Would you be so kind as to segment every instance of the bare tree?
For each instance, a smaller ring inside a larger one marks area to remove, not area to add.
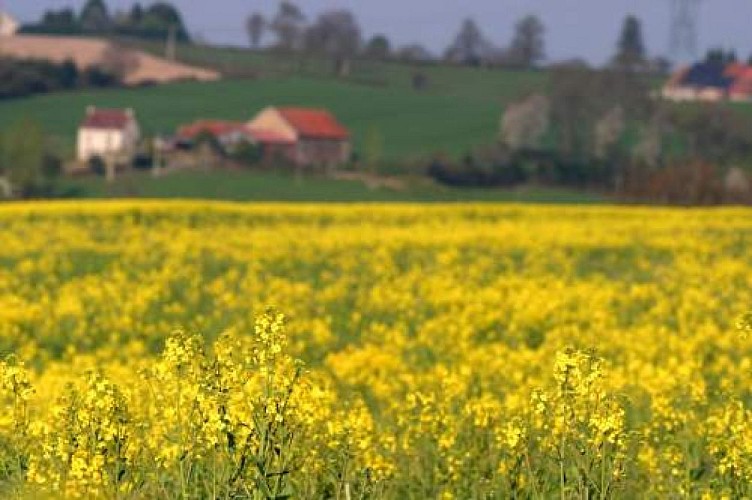
[[[654,168],[659,165],[663,151],[663,147],[662,126],[660,117],[656,115],[650,120],[648,124],[641,128],[638,139],[632,151],[632,155],[633,159],[649,167]]]
[[[380,34],[372,37],[365,46],[364,55],[369,58],[379,60],[387,60],[391,55],[391,44],[389,40],[385,35]]]
[[[619,104],[605,113],[595,124],[594,137],[594,156],[598,159],[605,160],[610,158],[615,146],[617,145],[623,134],[625,129],[625,118],[623,109]]]
[[[532,68],[542,61],[545,57],[545,27],[539,18],[534,15],[528,15],[519,21],[516,26],[513,40],[509,50],[508,57],[511,63],[515,65],[527,68]]]
[[[516,150],[538,147],[543,136],[549,128],[550,122],[550,102],[548,97],[540,94],[536,94],[510,105],[502,117],[500,135],[501,142],[511,149]]]
[[[260,45],[266,30],[267,26],[266,20],[262,14],[258,12],[255,12],[246,19],[246,30],[249,37],[250,43],[253,48],[257,49]]]
[[[749,177],[741,167],[732,167],[725,174],[723,182],[727,201],[730,201],[736,203],[748,202],[752,186]]]
[[[82,28],[86,31],[99,32],[108,30],[112,25],[112,21],[109,14],[106,2],[103,0],[89,0],[84,4],[79,17],[79,21]]]
[[[306,18],[301,9],[295,3],[288,1],[282,1],[278,11],[271,23],[270,27],[277,37],[277,44],[278,48],[288,51],[300,50],[302,44]]]
[[[336,72],[341,76],[346,76],[349,72],[349,60],[359,51],[362,44],[361,31],[356,19],[352,12],[343,9],[341,10],[333,10],[322,13],[317,19],[316,23],[310,26],[306,32],[305,40],[307,49],[313,52],[327,55],[333,58],[335,62]]]
[[[594,81],[599,75],[594,71],[577,67],[561,67],[551,72],[551,117],[557,131],[556,135],[558,152],[565,157],[586,157],[590,152],[592,126],[598,106],[594,99],[595,86]]]
[[[447,49],[445,54],[445,58],[450,61],[465,64],[479,64],[485,61],[489,53],[493,52],[493,46],[484,35],[474,20],[470,18],[466,18],[463,22],[461,27],[453,42]]]
[[[551,73],[552,118],[557,131],[558,151],[565,156],[582,159],[589,157],[597,148],[595,135],[596,123],[617,106],[621,107],[625,122],[629,124],[643,123],[651,118],[656,103],[650,98],[649,80],[641,73],[612,70],[591,70],[584,68],[567,66],[554,69]]]

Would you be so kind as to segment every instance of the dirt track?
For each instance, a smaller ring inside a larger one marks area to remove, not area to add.
[[[119,48],[112,43],[101,39],[89,38],[25,35],[0,38],[0,54],[21,58],[45,59],[61,63],[67,59],[73,60],[79,68],[105,64],[114,57],[129,68],[124,73],[124,82],[129,85],[136,85],[149,82],[164,83],[183,80],[214,81],[220,79],[221,75],[215,71],[186,65],[174,62],[139,51]]]

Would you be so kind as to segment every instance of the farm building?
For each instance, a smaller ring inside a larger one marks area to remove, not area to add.
[[[318,165],[325,166],[334,166],[347,162],[351,153],[350,133],[329,111],[321,109],[270,107],[263,110],[249,122],[248,126],[256,141],[264,147],[266,155],[280,155],[295,165],[302,166]]]
[[[179,143],[191,145],[203,135],[208,135],[214,137],[225,150],[230,150],[243,143],[255,143],[256,139],[252,134],[246,123],[238,122],[215,120],[200,120],[193,123],[182,126],[177,130],[176,138]]]
[[[669,80],[662,90],[662,94],[665,99],[676,101],[704,101],[715,102],[724,100],[743,101],[752,101],[752,66],[737,63],[729,64],[724,64],[709,62],[703,62],[679,69]]]
[[[0,36],[5,37],[14,36],[18,30],[20,26],[17,20],[12,17],[8,13],[0,11]]]
[[[99,109],[91,106],[86,109],[86,115],[79,128],[77,144],[78,160],[82,162],[87,162],[94,158],[119,162],[129,162],[135,154],[140,136],[140,129],[134,111],[130,109]]]

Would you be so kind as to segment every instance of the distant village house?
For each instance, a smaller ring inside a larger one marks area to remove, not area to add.
[[[267,157],[276,155],[298,166],[335,166],[345,163],[349,160],[351,152],[350,132],[327,110],[306,108],[279,107],[267,107],[247,124],[250,131],[257,143],[263,146]]]
[[[236,147],[244,143],[255,143],[256,140],[246,123],[242,122],[238,122],[217,120],[200,120],[193,123],[186,125],[180,127],[177,132],[176,139],[178,143],[187,146],[193,146],[203,136],[210,136],[216,139],[221,147],[226,151],[230,151]]]
[[[137,149],[140,138],[140,129],[134,111],[130,109],[99,109],[92,106],[87,108],[85,117],[79,128],[77,144],[77,157],[80,162],[88,162],[95,158],[108,162],[125,163],[132,161]]]
[[[662,94],[665,99],[676,101],[693,101],[716,102],[726,100],[743,102],[752,101],[752,66],[736,63],[726,64],[711,62],[703,62],[677,70],[662,89]]]
[[[7,37],[14,36],[17,32],[20,27],[19,22],[7,13],[0,11],[0,37]]]

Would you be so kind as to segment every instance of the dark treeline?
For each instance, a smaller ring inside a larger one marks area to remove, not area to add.
[[[178,41],[189,42],[190,38],[179,10],[168,2],[157,2],[145,7],[136,2],[129,10],[112,13],[104,0],[88,0],[79,13],[71,8],[46,11],[37,23],[24,25],[21,30],[24,33],[67,35],[117,35],[148,39],[164,39],[172,33]]]
[[[546,27],[538,16],[531,14],[524,16],[514,24],[512,36],[507,43],[499,43],[485,34],[477,22],[469,17],[461,21],[457,32],[447,34],[448,45],[440,55],[436,55],[418,43],[395,47],[385,34],[376,34],[369,38],[363,37],[356,17],[350,10],[334,8],[310,17],[293,1],[282,1],[274,14],[268,18],[258,11],[253,13],[246,19],[246,28],[250,45],[256,49],[264,49],[301,54],[321,53],[333,55],[340,59],[355,56],[366,59],[393,60],[424,63],[428,62],[474,66],[532,69],[542,67],[547,60],[546,47]],[[667,59],[660,57],[649,58],[642,40],[642,27],[639,19],[631,15],[626,21],[619,43],[620,49],[618,56],[612,61],[613,65],[630,66],[641,71],[660,73],[666,72],[670,68]]]
[[[439,57],[418,43],[395,47],[385,34],[377,34],[365,39],[354,13],[346,9],[329,9],[310,18],[295,2],[282,1],[274,15],[269,18],[258,12],[251,14],[246,20],[246,28],[251,47],[289,53],[329,55],[333,57],[340,72],[347,72],[346,62],[353,57],[378,60],[394,60],[425,63],[430,62],[442,62],[467,65],[490,65],[527,68],[537,67],[545,58],[545,28],[539,18],[533,15],[526,16],[516,24],[514,35],[507,48],[499,48],[486,37],[474,21],[468,18],[462,22],[459,32],[453,37],[443,55]]]
[[[752,116],[724,103],[711,103],[677,106],[656,97],[639,21],[629,16],[617,42],[614,56],[608,67],[596,69],[575,63],[550,66],[550,91],[546,94],[530,94],[509,105],[501,118],[498,142],[472,151],[458,162],[438,156],[428,165],[428,175],[445,184],[476,187],[509,186],[531,183],[589,188],[612,193],[621,198],[677,204],[710,204],[728,202],[752,202],[752,187],[746,172],[752,164]],[[711,60],[734,60],[730,55],[715,51],[708,55]]]
[[[120,85],[120,80],[117,74],[101,67],[92,66],[80,71],[72,60],[59,63],[43,60],[23,60],[5,57],[0,57],[0,100],[13,98],[24,97],[36,94],[80,88],[94,88],[111,87]]]

